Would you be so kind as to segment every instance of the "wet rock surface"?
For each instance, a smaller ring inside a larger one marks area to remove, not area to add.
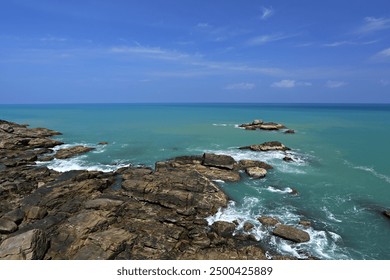
[[[291,149],[285,146],[285,145],[278,141],[272,141],[270,142],[265,142],[261,144],[255,144],[247,146],[240,147],[239,149],[246,150],[248,149],[254,151],[263,151],[261,152],[268,151],[286,151]]]
[[[0,201],[0,259],[267,259],[259,243],[248,235],[244,236],[234,235],[236,227],[233,223],[217,222],[210,226],[205,219],[228,205],[228,197],[213,180],[236,181],[240,180],[240,170],[253,166],[265,166],[260,162],[237,162],[227,156],[207,154],[198,156],[186,156],[156,163],[155,170],[145,167],[128,167],[119,169],[115,172],[79,171],[57,172],[41,166],[34,166],[37,158],[53,152],[50,147],[62,143],[49,138],[60,133],[42,128],[36,129],[0,120]],[[245,229],[250,230],[251,225],[247,225]]]

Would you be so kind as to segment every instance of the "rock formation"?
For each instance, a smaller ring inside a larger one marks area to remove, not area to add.
[[[51,148],[62,143],[49,138],[60,133],[42,128],[38,129],[0,120],[0,226],[0,259],[266,259],[264,251],[253,237],[247,234],[235,235],[236,225],[232,223],[217,222],[209,226],[205,218],[216,213],[219,208],[227,206],[228,198],[213,180],[236,181],[240,180],[239,170],[252,167],[265,168],[273,168],[263,163],[254,161],[243,161],[237,162],[229,156],[206,154],[202,156],[186,156],[156,163],[155,170],[144,167],[125,167],[114,172],[82,171],[57,172],[42,166],[35,166],[35,161],[54,153]],[[65,157],[77,155],[81,150],[73,148]],[[64,158],[60,154],[66,152],[57,151],[56,158]],[[275,260],[284,256],[274,255]]]

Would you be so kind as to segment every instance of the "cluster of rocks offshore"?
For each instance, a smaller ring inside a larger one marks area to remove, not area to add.
[[[231,156],[205,153],[199,156],[184,156],[156,163],[154,170],[147,167],[125,167],[114,172],[80,171],[58,172],[43,166],[35,166],[36,161],[67,158],[92,150],[83,146],[52,150],[63,143],[50,138],[61,133],[44,128],[28,128],[28,126],[0,120],[0,259],[241,259],[287,259],[291,257],[274,254],[266,254],[259,241],[251,233],[254,224],[246,223],[242,230],[237,231],[236,224],[219,221],[210,226],[205,219],[228,205],[229,199],[214,181],[219,180],[232,182],[241,180],[242,171],[254,178],[263,178],[273,166],[260,161],[246,160],[235,161]],[[273,221],[270,225],[271,217],[259,217],[260,224],[269,229],[271,234],[295,242],[307,242],[310,238],[306,231]],[[248,148],[261,151],[289,149],[282,144],[265,143]]]

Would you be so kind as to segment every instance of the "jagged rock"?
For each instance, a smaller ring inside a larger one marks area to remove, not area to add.
[[[48,241],[45,233],[41,230],[37,229],[33,229],[23,233],[10,237],[2,242],[0,245],[0,259],[7,260],[34,260],[43,259],[44,256],[48,248]]]
[[[253,145],[240,147],[239,149],[249,149],[253,151],[284,151],[289,150],[291,149],[287,147],[283,144],[278,141],[270,141],[272,142],[267,142],[260,144],[255,144]]]
[[[267,172],[267,170],[263,168],[257,167],[249,167],[245,170],[248,175],[253,178],[264,178],[266,176]]]
[[[17,208],[5,214],[2,218],[4,218],[14,222],[14,223],[18,224],[23,220],[24,216],[24,212],[19,208]]]
[[[47,214],[47,210],[45,208],[37,206],[33,206],[28,209],[27,208],[26,214],[26,218],[31,220],[40,219],[44,218]]]
[[[245,123],[238,126],[244,128],[247,130],[254,130],[258,129],[265,130],[278,130],[283,128],[287,128],[284,125],[272,122],[268,122],[266,123],[261,120],[254,120],[254,121],[250,123]]]
[[[0,124],[0,129],[4,131],[4,132],[11,133],[14,131],[13,127],[7,123],[2,123],[4,124]]]
[[[76,146],[68,148],[67,148],[56,151],[58,152],[55,154],[55,158],[60,159],[65,159],[70,158],[76,156],[80,154],[86,153],[92,150],[94,150],[94,148],[82,146]]]
[[[207,153],[203,153],[203,160],[202,164],[205,166],[215,167],[220,168],[231,170],[233,170],[236,163],[236,162],[231,156],[223,155],[219,155]]]
[[[289,162],[293,162],[294,161],[292,157],[290,155],[286,155],[285,157],[284,155],[283,161]]]
[[[301,220],[300,219],[299,224],[304,226],[305,227],[311,227],[311,222],[306,220]]]
[[[245,222],[243,226],[244,231],[249,231],[254,228],[254,225],[253,224],[249,222]]]
[[[272,169],[274,168],[270,165],[266,163],[261,161],[251,160],[240,160],[236,168],[240,170],[244,170],[249,167],[258,167],[266,169],[267,170]]]
[[[280,223],[280,221],[275,218],[266,216],[261,216],[263,217],[259,217],[258,220],[261,223],[266,226],[274,226]]]
[[[306,242],[310,240],[310,235],[306,232],[302,230],[293,227],[291,226],[281,224],[276,226],[272,233],[275,235],[288,240],[298,243]]]
[[[134,241],[138,234],[131,233],[122,229],[113,228],[105,231],[93,233],[89,234],[86,240],[80,249],[76,253],[73,257],[73,259],[78,260],[105,260],[112,259],[126,249],[126,247],[134,244]]]
[[[289,129],[284,132],[286,134],[294,134],[295,132],[295,130]]]
[[[98,198],[96,199],[87,201],[85,204],[85,208],[87,209],[106,210],[114,209],[117,207],[118,207],[123,204],[123,201],[119,200],[115,200],[106,198]]]
[[[0,218],[0,233],[7,234],[11,233],[16,231],[18,227],[15,222],[12,221],[5,218]]]
[[[233,223],[222,221],[218,221],[214,223],[213,223],[211,227],[219,236],[224,237],[231,237],[234,231],[235,231],[236,225]]]

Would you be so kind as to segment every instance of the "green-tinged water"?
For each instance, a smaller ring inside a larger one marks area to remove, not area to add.
[[[390,165],[387,160],[390,155],[390,105],[255,105],[235,104],[153,105],[108,104],[104,105],[0,105],[0,119],[29,124],[33,127],[46,127],[63,132],[58,138],[70,145],[83,143],[97,148],[94,152],[68,160],[55,160],[48,165],[56,170],[89,169],[108,171],[128,164],[153,166],[156,161],[182,155],[201,154],[205,151],[230,155],[237,159],[254,159],[266,161],[274,166],[265,179],[253,180],[242,174],[243,180],[238,183],[218,182],[235,202],[209,219],[210,223],[216,219],[232,221],[238,219],[241,223],[239,227],[247,220],[252,221],[256,226],[253,232],[262,243],[267,245],[271,252],[275,250],[301,257],[307,252],[319,258],[338,259],[390,259],[390,220],[380,213],[385,209],[390,209]],[[311,235],[311,242],[295,245],[278,239],[266,233],[255,218],[262,215],[276,216],[286,224],[297,225],[300,219],[312,221],[312,228],[306,229]],[[277,152],[251,152],[237,149],[238,147],[277,139],[292,149],[292,156],[296,161],[291,163],[282,161],[284,154]],[[296,134],[285,134],[281,131],[248,131],[237,128],[237,124],[249,122],[255,119],[282,123],[295,130]],[[96,144],[101,141],[108,141],[109,145],[101,146]],[[292,195],[290,190],[296,190],[299,195]]]

